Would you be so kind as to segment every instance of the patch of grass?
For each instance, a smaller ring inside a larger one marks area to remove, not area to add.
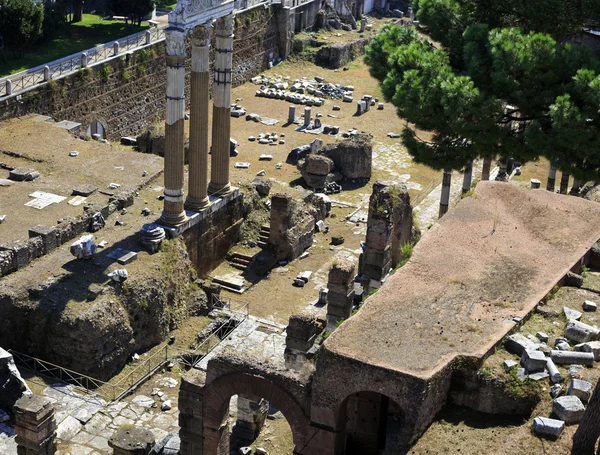
[[[71,24],[56,32],[50,37],[44,39],[25,52],[24,59],[13,59],[9,57],[13,54],[8,48],[3,51],[7,58],[7,64],[0,65],[0,77],[20,72],[94,47],[138,32],[147,29],[148,25],[144,24],[140,27],[120,21],[104,21],[99,15],[84,14],[81,22]]]

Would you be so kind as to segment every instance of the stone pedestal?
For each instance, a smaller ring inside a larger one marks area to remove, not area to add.
[[[197,26],[192,33],[191,98],[190,129],[189,162],[189,181],[188,194],[185,204],[186,209],[197,211],[207,206],[209,202],[207,193],[208,181],[207,173],[208,165],[209,82],[209,62],[210,40],[212,25],[208,24]]]
[[[15,415],[15,425],[17,449],[18,455],[54,455],[56,451],[55,443],[56,431],[56,424],[54,416],[54,408],[49,399],[36,395],[26,395],[19,399],[15,404],[13,411]]]
[[[288,123],[290,124],[294,123],[296,116],[296,106],[292,105],[289,106],[288,117]]]
[[[184,178],[184,118],[185,98],[184,94],[185,78],[185,65],[186,47],[185,34],[183,30],[170,27],[165,30],[166,41],[167,83],[167,109],[165,133],[164,180],[165,184],[164,195],[164,208],[161,216],[160,223],[169,226],[177,226],[185,221],[183,182]]]
[[[215,71],[213,89],[214,93],[213,102],[212,144],[211,165],[211,181],[208,188],[209,194],[214,195],[223,194],[230,191],[229,173],[231,118],[231,80],[234,15],[219,18],[216,22],[216,44]]]
[[[122,426],[109,440],[108,443],[113,450],[113,455],[146,455],[150,453],[155,443],[155,437],[150,430],[142,427],[136,427],[129,425]]]

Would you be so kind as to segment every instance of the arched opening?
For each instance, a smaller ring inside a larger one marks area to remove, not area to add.
[[[204,388],[203,425],[204,453],[211,454],[215,453],[224,454],[234,453],[232,449],[251,445],[252,439],[259,435],[269,415],[277,419],[284,419],[288,423],[276,422],[284,438],[286,433],[286,426],[289,426],[288,438],[292,437],[288,447],[284,447],[281,453],[300,454],[305,447],[309,421],[300,405],[291,394],[277,385],[259,376],[243,373],[233,373],[218,377]],[[276,427],[275,423],[267,423]]]
[[[98,121],[94,121],[88,126],[87,133],[88,136],[93,136],[94,134],[98,134],[102,139],[106,139],[106,129],[102,123]]]
[[[344,450],[340,452],[346,455],[389,455],[400,452],[399,439],[403,423],[404,417],[401,407],[393,400],[387,396],[376,392],[364,391],[351,394],[341,404],[338,415],[338,427],[344,434],[343,438]]]

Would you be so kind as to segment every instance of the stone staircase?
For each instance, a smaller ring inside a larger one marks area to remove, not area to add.
[[[270,230],[270,226],[268,225],[262,225],[261,228],[259,236],[259,241],[257,242],[258,246],[262,248],[266,248],[269,244]]]
[[[230,261],[230,265],[235,268],[244,271],[248,270],[251,266],[254,258],[250,255],[238,252],[234,252]]]

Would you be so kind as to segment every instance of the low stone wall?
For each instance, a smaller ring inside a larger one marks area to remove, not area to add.
[[[38,225],[35,230],[45,232],[41,235],[31,236],[35,234],[30,230],[30,238],[26,241],[17,240],[0,244],[0,277],[14,272],[28,265],[31,261],[49,253],[58,247],[72,240],[79,235],[85,232],[91,232],[90,228],[93,215],[100,212],[105,219],[114,212],[133,205],[135,194],[142,186],[135,189],[121,192],[111,197],[106,205],[96,204],[91,204],[84,207],[84,213],[78,217],[65,217],[62,222],[55,227],[46,228]],[[163,172],[161,171],[149,179],[145,184],[150,183]]]

